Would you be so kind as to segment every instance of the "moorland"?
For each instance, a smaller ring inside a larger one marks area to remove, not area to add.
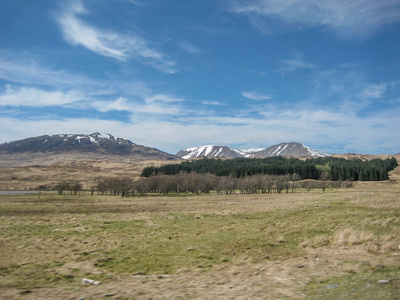
[[[280,299],[284,298],[331,299],[398,299],[400,294],[400,170],[398,166],[390,175],[390,180],[377,182],[357,182],[353,188],[315,189],[309,191],[299,188],[293,193],[249,194],[173,194],[169,195],[149,194],[145,197],[126,197],[91,194],[62,195],[52,192],[23,195],[0,195],[0,299],[247,299]],[[84,176],[89,183],[103,171],[108,174],[139,174],[143,166],[125,165],[125,170],[118,169],[118,165],[90,164],[92,171],[83,163],[71,168],[71,173],[63,167],[48,170],[38,167],[10,168],[2,174],[1,184],[23,189],[60,178]]]

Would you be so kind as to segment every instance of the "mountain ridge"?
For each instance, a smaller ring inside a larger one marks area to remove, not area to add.
[[[79,157],[79,160],[86,159],[101,160],[105,159],[118,160],[129,160],[133,161],[142,160],[174,160],[179,159],[178,157],[159,150],[158,149],[136,144],[128,140],[105,133],[96,132],[88,135],[84,134],[66,134],[44,135],[0,144],[0,154],[4,160],[14,158],[29,159],[29,156],[33,157],[58,156],[66,155]]]
[[[128,140],[105,133],[96,132],[91,134],[61,134],[45,135],[7,142],[0,145],[0,166],[20,166],[47,165],[66,162],[97,161],[106,161],[122,163],[128,163],[140,161],[162,161],[209,157],[223,158],[227,159],[234,158],[259,158],[275,156],[300,157],[316,157],[333,156],[337,157],[369,159],[374,156],[370,155],[352,154],[327,154],[316,150],[301,143],[294,142],[288,143],[282,143],[266,148],[253,148],[242,150],[225,146],[210,145],[186,148],[173,155],[154,148],[138,145]],[[400,153],[396,155],[400,157]]]
[[[222,146],[210,145],[186,148],[178,152],[176,156],[186,159],[204,157],[234,158],[254,158],[258,157],[260,158],[278,156],[301,157],[325,157],[330,155],[316,150],[301,143],[295,142],[288,143],[282,143],[262,149],[263,148],[253,148],[245,150],[240,150],[226,146]]]

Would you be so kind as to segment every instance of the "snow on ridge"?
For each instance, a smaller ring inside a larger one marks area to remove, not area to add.
[[[89,136],[89,139],[91,143],[93,143],[97,144],[98,143],[96,139],[95,139],[91,136]]]
[[[217,156],[218,157],[222,151],[223,149],[221,146],[216,154],[215,152],[215,156]]]
[[[266,148],[249,148],[251,149],[237,150],[240,151],[244,153],[252,153],[261,151],[265,149]]]
[[[280,145],[271,153],[274,154],[278,151],[281,150],[279,149],[283,146],[281,145]],[[278,153],[277,155],[279,155],[279,152]]]
[[[117,141],[118,138],[119,140],[119,138],[107,133],[97,132],[91,134],[87,136],[89,137],[93,137],[97,141],[100,139],[105,139]]]
[[[326,154],[318,151],[310,147],[303,144],[300,144],[304,147],[305,147],[310,155],[310,156],[325,157],[330,155],[328,154]]]
[[[242,150],[225,146],[205,145],[201,146],[187,148],[181,151],[186,154],[181,159],[186,159],[204,157],[224,157],[227,155],[232,155],[232,151],[236,157],[250,158],[254,157],[256,153],[268,149],[266,148],[253,148]],[[268,156],[283,156],[288,155],[293,151],[298,151],[302,148],[301,152],[306,151],[308,156],[317,157],[324,157],[329,155],[318,151],[301,143],[283,143],[270,147],[271,149],[269,151]]]
[[[205,146],[200,146],[187,148],[182,151],[195,151],[197,149],[207,147],[214,147],[214,145],[203,145]]]
[[[189,153],[181,158],[185,159],[189,159],[190,158],[203,156],[205,156],[201,154],[206,150],[206,152],[210,152],[214,146],[215,145],[203,145],[205,146],[200,146],[187,148],[182,151],[186,152],[190,152]]]
[[[81,139],[88,138],[87,136],[79,136],[75,137],[76,141],[77,139],[80,144]]]
[[[278,151],[277,157],[278,156],[280,156],[282,154],[289,144],[287,144],[281,149],[283,150]],[[278,148],[279,149],[281,146]]]
[[[203,150],[205,150],[205,156],[208,156],[208,153],[209,155],[212,151],[214,147],[207,147]]]
[[[105,133],[100,133],[96,136],[98,136],[98,138],[105,139],[111,139],[109,140],[113,139],[113,136],[109,134]]]
[[[202,146],[192,147],[181,150],[184,152],[188,152],[186,155],[182,156],[182,159],[186,159],[202,157],[219,157],[223,156],[223,152],[224,148],[229,148],[227,149],[234,150],[232,148],[224,146],[208,145],[204,145]]]
[[[84,134],[79,135],[73,134],[66,134],[50,135],[50,137],[55,136],[57,136],[63,138],[64,138],[65,143],[69,138],[73,138],[79,142],[80,142],[81,139],[89,139],[91,143],[98,143],[100,139],[105,139],[113,141],[124,140],[122,139],[114,136],[110,134],[106,133],[94,132],[96,133],[93,133],[88,135]]]

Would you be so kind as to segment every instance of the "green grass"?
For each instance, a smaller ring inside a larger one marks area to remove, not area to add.
[[[72,286],[85,277],[106,281],[115,276],[128,276],[136,274],[178,274],[182,271],[208,273],[223,267],[231,268],[242,264],[255,265],[285,264],[288,260],[300,263],[314,255],[321,255],[331,248],[341,254],[332,257],[330,273],[316,273],[306,267],[300,279],[305,286],[298,291],[310,298],[339,299],[368,299],[370,293],[382,296],[381,299],[389,299],[399,291],[400,266],[395,246],[400,243],[400,207],[396,190],[388,189],[361,190],[353,189],[326,192],[262,195],[204,195],[200,196],[127,198],[100,196],[89,196],[43,195],[39,201],[33,195],[13,196],[0,196],[0,203],[0,289],[39,289],[45,287]],[[346,241],[340,246],[337,241],[338,235],[344,230],[348,230],[355,236],[364,232],[369,237],[353,243]],[[364,260],[373,263],[363,265],[356,256],[346,257],[346,250],[358,252]],[[380,279],[396,279],[387,284],[377,284]],[[376,268],[380,260],[384,268]],[[293,274],[299,271],[294,266]]]
[[[309,299],[397,299],[400,295],[400,286],[399,269],[398,267],[388,266],[376,269],[369,266],[365,266],[358,272],[349,270],[346,274],[339,276],[325,276],[316,278],[312,278],[310,283],[304,288],[304,292]],[[383,280],[387,280],[390,282],[384,283],[379,283]]]

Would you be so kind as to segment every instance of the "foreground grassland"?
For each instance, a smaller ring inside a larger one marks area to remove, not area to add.
[[[269,299],[292,298],[327,299],[398,299],[400,295],[400,185],[394,182],[358,184],[354,189],[327,190],[324,194],[320,190],[281,194],[249,195],[151,196],[140,198],[128,198],[81,195],[71,196],[51,194],[15,196],[0,196],[0,299],[102,299]],[[100,285],[82,284],[83,277],[99,281]]]

